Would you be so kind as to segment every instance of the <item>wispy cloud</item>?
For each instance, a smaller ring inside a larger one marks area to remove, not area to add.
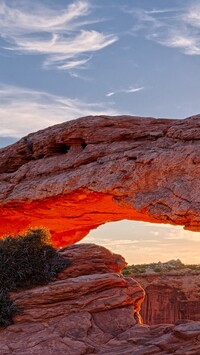
[[[82,69],[86,67],[86,63],[92,58],[90,56],[89,58],[77,60],[72,60],[67,62],[67,63],[60,65],[59,69],[73,69],[77,68]]]
[[[104,238],[99,238],[98,241],[98,243],[102,244],[107,247],[111,246],[115,246],[126,245],[131,245],[138,244],[139,242],[138,240],[128,239],[123,239],[119,240],[115,239],[116,240],[111,239],[111,240]],[[95,242],[96,238],[94,237],[92,232],[89,233],[91,234],[87,236],[87,242]],[[81,241],[80,243],[82,243]]]
[[[54,95],[45,92],[37,91],[11,86],[0,85],[0,95],[1,99],[0,110],[1,123],[0,132],[0,137],[6,136],[15,137],[20,137],[29,133],[49,126],[86,115],[105,114],[118,114],[107,105],[109,104],[101,103],[89,103],[76,99]]]
[[[175,9],[171,8],[167,8],[165,9],[155,9],[146,11],[146,13],[151,14],[167,14],[176,11]]]
[[[136,87],[138,88],[132,87],[127,88],[129,89],[123,89],[115,91],[108,92],[106,95],[108,97],[110,97],[117,94],[124,93],[135,93],[140,91],[144,89],[144,87]]]
[[[186,8],[154,9],[150,10],[138,9],[131,10],[129,11],[134,18],[135,19],[135,23],[132,30],[135,35],[140,31],[144,34],[147,39],[154,41],[164,46],[172,48],[176,48],[180,50],[184,53],[188,55],[200,55],[200,5],[195,6],[191,5]]]
[[[36,1],[35,3],[16,1],[11,4],[6,0],[0,2],[0,18],[1,36],[7,44],[4,48],[24,54],[36,54],[45,56],[43,63],[44,68],[58,68],[64,70],[68,70],[76,68],[84,68],[84,66],[91,58],[91,54],[104,48],[117,41],[117,37],[113,34],[107,34],[91,29],[84,29],[86,25],[92,25],[94,19],[90,20],[91,6],[86,0],[82,0],[72,3],[62,10],[60,7],[51,7]],[[82,18],[86,18],[83,22]]]
[[[72,68],[69,73],[71,77],[78,79],[80,79],[86,81],[93,81],[94,79],[90,77],[84,75],[80,75],[78,71],[74,71]]]
[[[176,229],[171,229],[171,232],[168,233],[166,237],[167,240],[177,241],[178,240],[186,240],[192,243],[195,242],[200,243],[200,233],[198,232],[193,232],[185,230],[180,227],[176,227]]]
[[[190,25],[194,27],[196,27],[200,28],[200,5],[192,5],[184,15],[184,21],[188,23]]]

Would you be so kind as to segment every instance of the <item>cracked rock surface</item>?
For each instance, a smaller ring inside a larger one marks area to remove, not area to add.
[[[106,116],[92,116],[66,122],[29,135],[18,142],[0,151],[0,235],[7,233],[15,233],[30,226],[44,226],[49,228],[53,236],[54,245],[60,246],[71,244],[83,238],[91,230],[106,222],[125,219],[182,225],[191,230],[200,231],[200,178],[200,114],[186,119],[160,119],[125,116],[110,117]]]

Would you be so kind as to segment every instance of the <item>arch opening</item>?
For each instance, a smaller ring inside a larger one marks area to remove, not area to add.
[[[200,264],[199,254],[200,250],[200,232],[195,232],[184,230],[182,226],[175,226],[168,224],[158,224],[146,222],[124,220],[116,222],[110,222],[100,226],[96,229],[89,232],[89,234],[79,243],[93,243],[102,245],[114,252],[124,256],[129,265],[136,264],[143,264],[156,263],[160,262],[164,263],[170,260],[181,260],[182,263],[187,264]]]
[[[176,226],[124,220],[123,221],[107,223],[90,232],[80,243],[90,242],[102,245],[115,253],[123,255],[128,263],[128,267],[124,268],[124,274],[133,277],[145,290],[145,298],[142,304],[140,313],[143,319],[145,324],[153,325],[160,324],[173,324],[177,321],[185,320],[196,321],[200,320],[199,284],[200,278],[200,261],[199,257],[200,245],[200,232],[196,233],[184,230],[181,226]]]

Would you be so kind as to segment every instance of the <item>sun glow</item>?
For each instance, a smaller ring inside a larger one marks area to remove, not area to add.
[[[82,240],[83,243],[87,242],[91,242],[102,245],[116,253],[122,254],[126,259],[129,264],[134,264],[156,262],[160,261],[165,262],[171,259],[179,259],[186,264],[200,264],[199,251],[200,253],[200,232],[195,232],[185,231],[182,227],[169,225],[129,221],[127,219],[119,222],[113,222],[105,224],[90,232],[87,237]]]

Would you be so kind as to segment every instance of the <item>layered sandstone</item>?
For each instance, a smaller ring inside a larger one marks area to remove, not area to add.
[[[173,274],[153,275],[132,275],[132,277],[140,283],[145,290],[146,295],[140,311],[145,323],[149,324],[174,323],[178,320],[189,320],[200,321],[200,273],[196,272],[192,272],[183,274],[173,272]]]
[[[0,351],[1,355],[11,354],[15,355],[30,354],[86,354],[90,354],[128,329],[140,322],[140,305],[144,298],[144,292],[138,283],[129,277],[124,277],[118,272],[127,264],[121,256],[114,254],[102,247],[89,244],[84,244],[72,246],[61,251],[62,255],[71,260],[71,265],[58,276],[56,280],[46,285],[10,294],[16,306],[23,308],[23,312],[15,316],[13,325],[0,330]]]
[[[56,280],[47,285],[11,294],[13,301],[22,308],[24,312],[14,317],[14,324],[0,331],[0,354],[5,355],[61,355],[65,354],[72,355],[98,354],[105,355],[152,355],[157,354],[164,355],[168,354],[185,355],[198,355],[200,351],[200,322],[180,322],[175,325],[168,325],[150,326],[140,324],[139,308],[144,296],[144,292],[140,285],[130,277],[124,277],[118,272],[126,263],[121,256],[113,254],[104,248],[89,244],[72,246],[60,252],[72,261],[71,266],[61,273]]]
[[[30,226],[44,226],[49,228],[52,234],[54,244],[58,246],[71,244],[81,239],[91,230],[106,222],[125,219],[182,225],[191,230],[199,230],[200,218],[200,182],[199,178],[200,170],[200,115],[181,120],[144,118],[125,116],[115,117],[101,116],[87,117],[57,125],[29,135],[13,145],[0,150],[0,234],[15,233]]]

